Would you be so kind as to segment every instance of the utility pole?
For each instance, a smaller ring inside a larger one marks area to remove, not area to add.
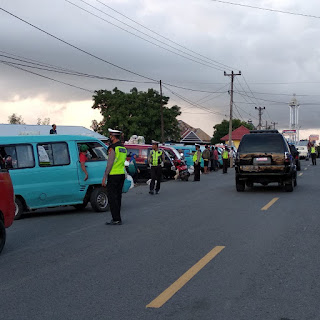
[[[268,122],[266,120],[266,130],[268,130]]]
[[[275,126],[277,126],[275,125],[279,123],[276,122],[271,122],[271,123],[273,126],[274,131],[276,128]]]
[[[224,76],[230,76],[231,78],[231,82],[230,99],[230,110],[229,127],[229,143],[228,141],[229,147],[231,147],[232,139],[232,128],[233,110],[233,89],[234,77],[238,75],[241,75],[241,71],[238,72],[240,73],[235,74],[232,70],[231,74],[227,74],[224,70]]]
[[[160,107],[161,123],[161,139],[163,144],[165,143],[164,138],[164,126],[163,109],[163,103],[162,86],[162,82],[160,79],[160,92],[161,100]]]
[[[265,107],[255,107],[255,109],[259,111],[259,119],[258,130],[261,130],[262,126],[262,111],[263,109],[264,111]]]

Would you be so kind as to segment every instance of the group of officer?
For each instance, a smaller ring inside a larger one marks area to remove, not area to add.
[[[118,130],[108,129],[111,144],[109,145],[108,152],[108,162],[102,181],[102,186],[107,188],[107,194],[112,217],[111,221],[106,222],[106,225],[122,225],[121,214],[121,209],[122,191],[125,179],[125,163],[127,156],[127,151],[121,142],[120,139],[122,132]],[[159,142],[156,141],[152,141],[152,149],[148,161],[151,168],[151,180],[149,193],[152,195],[159,193],[160,189],[162,170],[164,159],[164,153],[158,148]]]
[[[107,188],[107,193],[112,219],[112,220],[105,223],[108,225],[121,225],[122,223],[120,211],[121,209],[122,191],[125,178],[125,163],[127,156],[127,151],[121,142],[120,139],[122,132],[118,130],[108,129],[109,131],[110,145],[108,149],[108,162],[102,181],[102,186]],[[148,161],[151,171],[151,178],[149,195],[159,194],[160,189],[162,170],[165,158],[163,151],[159,149],[159,142],[155,141],[152,141],[152,150],[149,156]],[[195,143],[196,150],[193,156],[194,168],[194,181],[200,181],[200,166],[202,154],[200,150],[200,145]],[[224,166],[223,173],[227,172],[229,153],[226,147],[222,155]]]

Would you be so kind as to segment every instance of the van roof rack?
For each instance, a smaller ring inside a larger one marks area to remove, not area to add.
[[[279,131],[277,130],[250,130],[250,133],[279,133]]]

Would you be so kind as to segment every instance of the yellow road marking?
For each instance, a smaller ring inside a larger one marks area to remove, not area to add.
[[[149,308],[160,308],[176,293],[190,280],[204,267],[216,256],[226,247],[222,246],[216,246],[206,255],[187,271],[178,279],[170,286],[164,291],[156,298],[145,307]]]
[[[261,210],[264,211],[268,210],[279,198],[273,198],[268,204],[264,206]]]
[[[304,173],[299,173],[300,174],[297,176],[302,176],[303,174]]]

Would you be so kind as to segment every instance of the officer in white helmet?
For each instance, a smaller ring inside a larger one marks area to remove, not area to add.
[[[125,163],[127,155],[127,151],[120,141],[120,137],[122,132],[118,130],[108,129],[110,138],[111,144],[108,149],[108,161],[104,176],[103,175],[102,186],[107,188],[107,192],[110,209],[112,217],[112,221],[105,223],[108,225],[121,225],[122,223],[120,212],[121,208],[122,191],[125,178]]]

